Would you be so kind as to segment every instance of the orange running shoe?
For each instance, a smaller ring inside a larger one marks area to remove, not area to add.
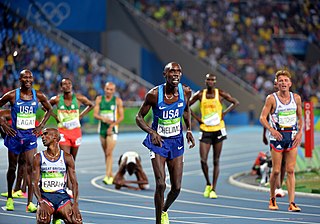
[[[299,212],[302,210],[293,202],[291,202],[289,206],[288,211],[295,212]]]
[[[279,208],[277,205],[275,197],[271,198],[270,197],[269,205],[269,209],[272,210],[278,210]]]

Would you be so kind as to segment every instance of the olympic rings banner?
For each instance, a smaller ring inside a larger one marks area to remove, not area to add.
[[[107,0],[76,0],[78,1],[70,0],[37,0],[33,1],[19,0],[10,1],[10,3],[8,6],[18,12],[22,16],[35,23],[45,25],[46,21],[45,22],[44,15],[56,28],[66,31],[89,32],[100,32],[105,31],[106,27],[106,22]]]

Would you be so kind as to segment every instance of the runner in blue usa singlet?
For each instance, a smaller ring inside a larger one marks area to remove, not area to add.
[[[36,97],[36,92],[33,88],[32,91],[33,96],[32,100],[22,100],[20,97],[20,90],[18,87],[15,94],[16,95],[14,104],[11,108],[12,128],[16,130],[16,136],[12,137],[8,135],[6,135],[4,143],[7,148],[11,151],[17,154],[37,148],[37,139],[36,135],[32,132],[35,127],[36,119],[36,112],[38,108],[38,101]]]
[[[184,141],[182,131],[182,117],[184,112],[185,104],[183,90],[182,85],[180,82],[178,86],[179,97],[178,101],[171,104],[166,104],[164,101],[164,96],[163,92],[164,84],[158,86],[158,102],[157,107],[153,108],[153,115],[154,119],[152,125],[152,129],[156,131],[164,140],[162,147],[157,146],[152,143],[150,134],[148,134],[146,138],[142,144],[155,153],[160,155],[166,158],[172,159],[182,155],[184,152]]]

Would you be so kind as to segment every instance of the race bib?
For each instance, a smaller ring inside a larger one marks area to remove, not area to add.
[[[109,119],[113,121],[114,121],[114,111],[112,110],[102,110],[100,113],[100,115]]]
[[[64,189],[65,182],[64,180],[64,176],[62,173],[58,172],[53,172],[55,173],[44,173],[43,172],[41,181],[42,183],[42,190],[45,192],[54,192],[59,190]]]
[[[31,129],[35,128],[36,114],[30,113],[27,114],[23,113],[18,113],[17,116],[17,128],[20,129],[25,129],[23,130]]]
[[[218,113],[214,112],[204,116],[203,121],[205,125],[210,126],[215,126],[220,124],[220,118]]]
[[[296,125],[297,120],[296,115],[296,111],[294,110],[290,110],[292,111],[280,111],[278,115],[279,117],[279,123],[280,127],[291,127],[295,125]]]
[[[179,116],[178,118],[163,120],[159,118],[158,121],[157,133],[161,136],[166,137],[176,136],[176,135],[180,134],[181,127],[180,122],[181,118]]]
[[[74,119],[67,121],[63,121],[62,123],[64,128],[65,127],[67,129],[73,129],[79,127],[80,127],[80,122],[78,118],[74,118]]]

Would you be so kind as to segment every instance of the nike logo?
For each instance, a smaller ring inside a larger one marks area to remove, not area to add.
[[[24,103],[25,102],[17,102],[17,105],[20,105]]]
[[[30,145],[33,145],[37,142],[31,142]]]
[[[221,135],[216,138],[220,139],[224,136]]]
[[[179,150],[183,148],[183,146],[179,146],[178,149]]]
[[[183,103],[179,103],[178,106],[178,107],[182,107],[183,105]]]
[[[164,107],[160,106],[159,109],[162,110],[166,108],[164,105]]]

